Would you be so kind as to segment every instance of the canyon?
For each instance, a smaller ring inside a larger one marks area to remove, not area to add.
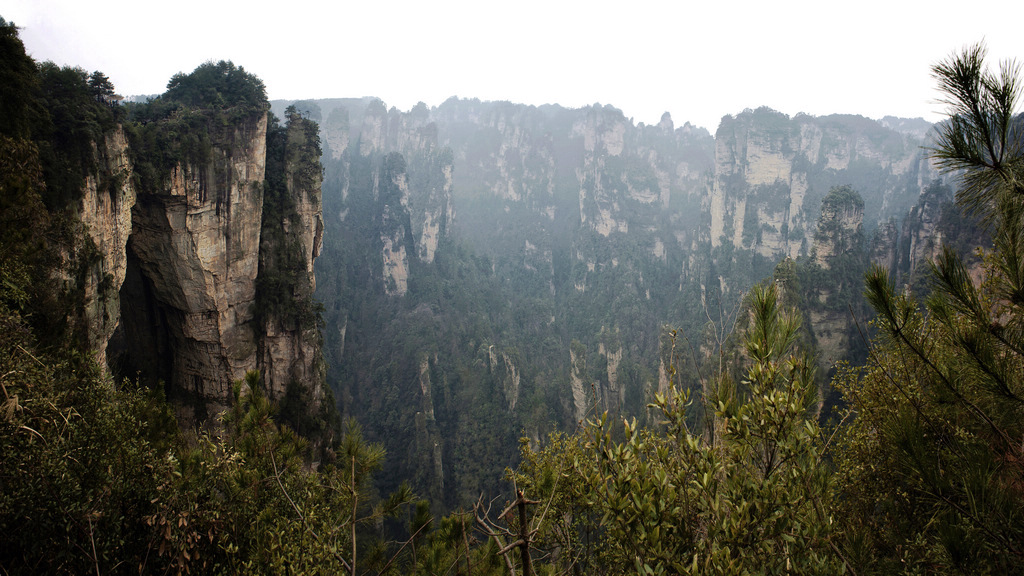
[[[961,223],[950,231],[951,193],[926,155],[930,126],[918,119],[788,116],[764,107],[724,117],[715,135],[687,123],[677,128],[667,113],[657,125],[636,124],[611,105],[576,109],[451,99],[433,109],[421,104],[404,113],[374,98],[273,102],[274,111],[291,105],[319,122],[324,151],[324,255],[317,267],[317,297],[324,305],[324,353],[342,414],[363,421],[369,437],[387,447],[393,463],[385,478],[415,478],[424,491],[454,504],[471,500],[488,468],[492,479],[514,458],[515,437],[541,443],[549,432],[573,430],[604,411],[645,420],[654,394],[674,386],[699,391],[721,359],[735,353],[734,335],[745,295],[754,283],[790,275],[811,345],[817,350],[822,417],[827,417],[831,391],[827,382],[835,363],[864,353],[856,322],[868,319],[862,296],[862,276],[872,261],[882,262],[897,281],[910,283],[940,242],[971,228]],[[963,246],[984,241],[976,234]]]

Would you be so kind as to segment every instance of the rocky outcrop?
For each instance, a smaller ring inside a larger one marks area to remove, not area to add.
[[[423,412],[428,422],[435,422],[434,408],[432,396],[432,385],[430,377],[430,364],[429,359],[425,354],[421,358],[419,366],[419,375],[418,379],[422,396],[422,404]]]
[[[820,215],[814,238],[813,261],[820,267],[828,271],[833,263],[840,255],[863,252],[863,230],[864,204],[859,194],[848,187],[834,188],[822,202]]]
[[[410,175],[410,189],[409,202],[410,220],[419,261],[426,263],[433,262],[439,243],[448,233],[448,228],[455,219],[454,203],[452,202],[454,162],[450,150],[437,151],[431,148],[413,157],[422,168],[422,173],[414,170]]]
[[[591,393],[589,380],[587,376],[586,349],[579,341],[573,341],[570,347],[569,365],[570,371],[570,398],[573,417],[576,423],[581,423],[585,420],[590,404]]]
[[[420,473],[429,476],[428,470],[432,472],[431,487],[431,497],[439,499],[443,498],[445,491],[445,473],[443,455],[443,441],[435,418],[431,376],[431,358],[423,354],[420,358],[418,380],[420,385],[422,408],[415,416],[416,434],[416,458]],[[432,361],[436,364],[437,360],[435,356]]]
[[[186,395],[193,405],[203,405],[209,414],[224,406],[230,396],[232,383],[257,367],[257,333],[254,318],[266,156],[267,116],[258,112],[238,122],[209,126],[211,146],[206,162],[176,164],[162,189],[140,190],[133,216],[133,231],[129,245],[156,310],[169,349],[160,351],[171,358],[167,383],[173,393]]]
[[[421,103],[404,114],[375,99],[317,101],[327,118],[322,132],[331,157],[351,170],[356,158],[382,158],[397,151],[406,160],[405,201],[401,208],[389,204],[387,220],[394,222],[407,210],[412,242],[404,242],[390,230],[379,236],[385,268],[385,289],[391,294],[403,293],[400,279],[411,257],[430,264],[441,240],[456,226],[456,203],[466,201],[495,206],[492,212],[471,211],[457,225],[470,242],[499,254],[516,254],[520,265],[553,279],[552,257],[580,227],[607,239],[613,234],[637,236],[653,258],[667,261],[670,250],[689,249],[697,241],[700,200],[712,163],[710,133],[687,124],[677,129],[668,114],[656,126],[635,125],[613,106],[594,106],[572,111],[554,105],[539,108],[508,103],[452,99],[431,110]],[[510,226],[496,222],[514,211],[522,225],[514,241],[505,233]],[[660,225],[631,229],[631,222],[650,220]],[[690,206],[689,210],[666,212],[672,202]],[[342,196],[347,201],[349,178],[341,175]],[[343,150],[359,149],[347,161]],[[582,258],[592,262],[594,255],[580,252]],[[347,219],[349,212],[343,209],[338,216]]]
[[[307,392],[311,410],[318,406],[324,392],[322,385],[325,375],[320,335],[313,298],[315,288],[314,261],[322,251],[324,227],[321,196],[322,176],[316,124],[293,111],[287,119],[287,125],[271,137],[281,140],[270,150],[283,156],[281,165],[271,164],[283,172],[283,187],[275,186],[277,179],[268,175],[262,227],[258,298],[261,329],[258,364],[265,388],[272,399],[282,399],[290,386],[302,386]],[[284,278],[284,282],[270,280]]]
[[[189,109],[189,133],[181,133],[178,116],[153,122],[143,128],[170,150],[187,149],[163,174],[143,180],[131,215],[131,230],[120,293],[121,325],[111,344],[118,351],[112,365],[120,373],[166,384],[167,393],[186,421],[203,424],[230,403],[233,383],[252,370],[260,370],[264,391],[275,401],[301,397],[306,413],[317,413],[326,392],[317,310],[312,298],[315,285],[313,262],[322,249],[324,227],[321,204],[322,175],[317,124],[293,112],[285,128],[269,122],[266,109],[255,105],[242,114],[238,109]],[[136,152],[143,162],[153,162],[144,151]]]
[[[380,223],[379,230],[382,253],[384,290],[388,295],[402,296],[407,292],[409,271],[409,251],[407,247],[409,190],[405,160],[399,153],[392,153],[386,157],[378,179],[376,195],[380,203]]]
[[[359,153],[363,156],[367,156],[384,151],[386,143],[387,129],[387,110],[383,102],[378,99],[374,99],[370,103],[363,117],[359,131]]]
[[[880,224],[872,237],[869,249],[869,257],[872,262],[877,264],[891,275],[896,273],[896,266],[898,257],[897,250],[899,244],[900,228],[896,218],[890,218],[889,220]]]
[[[509,352],[496,349],[494,345],[489,345],[487,350],[489,362],[489,369],[492,375],[499,384],[504,393],[505,400],[509,411],[515,410],[519,397],[521,382],[521,377],[519,369],[513,357]]]
[[[409,264],[404,239],[400,233],[404,231],[400,229],[390,234],[381,234],[383,267],[385,293],[392,296],[403,296],[408,289]],[[395,219],[390,211],[386,211],[382,218],[385,224]]]
[[[866,118],[851,116],[814,117],[801,115],[792,118],[765,107],[724,119],[716,135],[715,177],[708,203],[710,222],[710,242],[714,248],[728,242],[735,248],[750,250],[768,259],[807,255],[812,247],[821,200],[832,187],[852,183],[865,197],[865,219],[873,225],[895,215],[902,215],[910,204],[906,189],[920,190],[922,179],[933,171],[920,148],[923,141],[916,131],[898,132]],[[871,182],[870,187],[860,187],[856,182]]]
[[[933,261],[939,256],[944,245],[953,248],[964,260],[973,277],[980,278],[982,263],[975,250],[990,244],[986,228],[955,206],[952,187],[936,179],[926,186],[913,207],[898,221],[894,218],[876,230],[871,246],[871,259],[889,272],[893,280],[903,285],[918,287],[927,274],[928,262]]]
[[[324,150],[333,160],[337,160],[341,159],[349,144],[349,116],[347,108],[340,107],[334,109],[321,126],[321,138],[324,145]]]
[[[579,222],[584,226],[591,228],[603,237],[607,237],[614,232],[629,233],[629,221],[619,216],[621,212],[620,202],[626,198],[630,187],[618,171],[609,170],[608,161],[622,156],[625,145],[626,120],[619,110],[607,110],[593,107],[585,117],[577,121],[573,127],[573,135],[582,138],[584,155],[582,165],[575,170],[579,186]],[[658,198],[657,190],[641,189],[628,195],[649,202]]]
[[[603,342],[598,343],[598,353],[604,360],[606,364],[605,374],[607,381],[607,385],[602,387],[603,406],[610,410],[621,411],[626,399],[626,388],[620,378],[619,370],[623,357],[623,348],[613,341],[607,345]]]
[[[332,173],[341,184],[341,211],[328,217],[349,218],[351,202],[348,196],[353,169],[372,172],[373,199],[361,198],[355,202],[367,202],[373,205],[372,213],[361,213],[363,218],[370,218],[377,226],[384,291],[389,295],[405,295],[411,259],[430,264],[442,239],[447,236],[456,214],[452,199],[454,174],[452,151],[438,145],[437,127],[423,103],[405,114],[388,108],[377,98],[321,100],[320,107],[329,113],[321,132]]]
[[[86,276],[83,288],[85,333],[88,347],[95,352],[98,364],[105,366],[107,362],[107,346],[120,321],[120,306],[119,291],[126,277],[127,267],[126,245],[132,230],[132,209],[136,201],[132,162],[126,136],[121,126],[105,134],[101,142],[94,144],[94,161],[97,171],[87,175],[81,196],[77,203],[76,211],[98,254],[96,263]]]
[[[920,195],[917,203],[904,218],[898,243],[893,245],[897,250],[897,272],[909,285],[919,275],[928,261],[933,261],[940,253],[943,243],[947,241],[946,236],[952,231],[944,230],[941,224],[944,206],[953,203],[952,189],[936,183]]]
[[[848,186],[841,186],[832,189],[822,202],[811,255],[803,279],[810,301],[806,303],[808,326],[815,337],[819,366],[827,372],[838,361],[844,358],[850,349],[854,328],[851,316],[851,306],[859,306],[859,295],[863,288],[863,273],[868,263],[863,230],[864,201],[859,194]]]

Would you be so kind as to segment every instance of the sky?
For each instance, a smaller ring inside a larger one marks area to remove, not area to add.
[[[205,61],[230,60],[264,80],[270,100],[375,96],[404,111],[421,101],[434,107],[453,96],[539,105],[555,103],[572,109],[596,103],[613,105],[636,123],[654,124],[668,110],[678,128],[686,121],[714,132],[723,116],[764,105],[787,114],[857,114],[876,119],[889,115],[938,121],[944,113],[929,67],[963,47],[985,40],[991,62],[1024,59],[1024,1],[862,0],[851,2],[776,0],[618,0],[522,0],[499,2],[485,0],[289,1],[177,0],[172,2],[69,0],[2,0],[0,16],[15,23],[31,57],[106,73],[122,96],[163,93],[172,74],[191,71]]]

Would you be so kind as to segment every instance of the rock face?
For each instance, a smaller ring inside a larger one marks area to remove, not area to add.
[[[84,294],[84,322],[88,348],[94,350],[100,365],[106,365],[108,343],[120,321],[120,302],[118,292],[125,279],[127,268],[126,246],[132,229],[132,209],[136,201],[136,193],[128,144],[123,129],[119,127],[106,133],[102,142],[95,144],[95,157],[96,173],[87,175],[76,211],[99,255],[97,262],[85,279]]]
[[[710,239],[713,248],[728,242],[734,248],[750,250],[768,259],[808,255],[812,246],[821,201],[833,186],[850,185],[864,195],[864,218],[873,226],[893,215],[903,215],[917,193],[907,194],[907,190],[919,190],[935,175],[920,149],[924,141],[918,131],[898,132],[866,118],[850,116],[813,117],[801,115],[792,118],[766,108],[724,118],[716,135],[715,178],[709,199]]]
[[[387,219],[407,221],[412,240],[411,245],[397,237],[381,238],[385,245],[383,255],[388,277],[397,285],[405,285],[408,277],[408,259],[413,256],[420,262],[428,264],[433,262],[439,241],[448,234],[448,226],[456,219],[452,200],[453,182],[453,161],[451,151],[438,145],[437,127],[422,103],[405,115],[395,110],[387,112],[380,101],[371,102],[364,113],[360,138],[360,153],[367,156],[370,152],[387,153],[384,169],[390,181],[386,183],[398,188],[397,201],[386,205]],[[396,163],[395,153],[399,154],[404,162],[400,168]],[[380,133],[380,126],[387,126],[386,135]]]
[[[904,218],[899,240],[893,247],[897,249],[897,271],[910,284],[920,272],[923,265],[939,256],[942,246],[955,231],[943,229],[942,223],[944,206],[953,202],[952,190],[947,187],[936,184],[923,192],[917,203]]]
[[[899,223],[934,174],[920,149],[928,125],[891,119],[886,124],[854,116],[791,117],[764,108],[724,119],[715,138],[705,130],[674,123],[667,114],[655,125],[636,124],[610,105],[574,109],[452,99],[432,109],[421,104],[403,113],[375,99],[322,100],[315,103],[324,114],[326,257],[336,269],[320,271],[317,296],[324,302],[330,379],[338,384],[341,410],[373,425],[391,453],[431,469],[451,493],[474,492],[452,473],[492,457],[498,447],[473,440],[481,422],[501,422],[535,440],[551,429],[570,429],[594,410],[644,415],[655,392],[669,393],[670,385],[700,387],[703,377],[718,369],[717,352],[726,342],[745,291],[771,274],[781,258],[792,258],[794,286],[814,292],[806,314],[826,369],[851,348],[849,304],[858,305],[867,258],[864,239],[883,225],[898,245]],[[824,202],[831,190],[844,184],[861,195],[856,204]],[[678,329],[678,358],[665,359],[662,334]],[[392,407],[421,398],[420,417]],[[792,297],[808,301],[802,289]]]
[[[404,114],[375,99],[317,101],[327,118],[323,134],[332,160],[326,180],[341,193],[336,212],[350,252],[362,241],[374,255],[372,285],[396,305],[404,298],[416,299],[417,274],[430,269],[442,240],[452,234],[487,260],[480,261],[498,281],[515,285],[524,310],[516,314],[539,343],[557,333],[544,355],[560,349],[559,370],[531,374],[528,361],[519,368],[519,387],[502,387],[508,410],[513,412],[546,381],[566,383],[565,421],[590,408],[587,388],[592,388],[603,409],[640,403],[636,396],[667,385],[657,361],[658,334],[666,316],[697,327],[712,318],[728,323],[727,310],[752,283],[763,279],[781,257],[812,259],[827,272],[834,256],[853,248],[846,237],[819,231],[822,201],[833,187],[848,183],[864,197],[859,210],[826,214],[822,221],[851,232],[861,238],[891,216],[902,216],[932,172],[921,152],[922,125],[890,119],[890,127],[858,116],[790,117],[764,108],[724,119],[716,137],[687,124],[678,128],[667,113],[657,125],[637,125],[613,107],[596,105],[575,110],[453,99],[433,109],[420,104]],[[353,335],[355,317],[340,314],[329,334]],[[531,345],[488,337],[500,349],[529,349]],[[605,334],[621,334],[622,343],[612,347]],[[436,288],[435,280],[421,280],[424,291]],[[350,350],[342,342],[329,348]],[[340,297],[336,308],[349,305]]]
[[[579,423],[584,422],[590,405],[590,397],[589,382],[587,377],[586,350],[580,342],[574,341],[570,349],[570,385],[572,413],[575,421]]]
[[[259,339],[259,367],[265,388],[272,399],[283,399],[291,386],[302,386],[309,392],[310,410],[318,407],[324,392],[321,384],[326,376],[321,349],[322,340],[313,306],[313,293],[315,289],[314,262],[322,250],[324,227],[321,194],[322,177],[317,124],[294,112],[289,114],[287,128],[279,128],[270,137],[279,141],[269,151],[280,155],[283,182],[269,177],[263,214],[257,301],[262,330]],[[268,278],[286,278],[283,283]]]
[[[869,254],[870,260],[880,266],[891,274],[895,274],[897,261],[897,248],[899,244],[900,230],[898,221],[894,217],[880,224],[871,240]]]
[[[346,221],[355,205],[360,218],[369,219],[376,229],[374,248],[383,291],[391,296],[402,296],[407,292],[411,261],[431,264],[439,244],[448,234],[455,215],[453,199],[453,160],[451,150],[438,145],[437,127],[422,103],[406,114],[389,109],[377,98],[359,99],[337,99],[318,101],[318,107],[328,115],[321,129],[325,158],[329,158],[330,179],[340,184],[341,209],[327,217]],[[356,180],[363,197],[349,198],[350,189]],[[359,207],[367,207],[367,212],[359,211]]]
[[[133,215],[133,231],[129,247],[152,299],[152,313],[158,320],[168,349],[161,351],[170,357],[169,389],[187,395],[194,405],[205,405],[208,411],[222,408],[230,396],[232,383],[257,367],[257,334],[254,318],[266,158],[267,115],[257,113],[236,123],[210,130],[211,148],[207,162],[178,164],[162,189],[141,191]]]
[[[819,366],[827,371],[850,350],[853,329],[849,307],[856,301],[854,296],[862,290],[862,272],[867,265],[863,228],[864,201],[859,194],[847,185],[832,189],[822,202],[811,255],[807,265],[813,272],[805,275],[806,289],[810,291],[811,301],[807,303],[808,326],[815,336]]]
[[[944,244],[958,251],[976,279],[980,277],[982,263],[974,253],[975,248],[989,245],[990,241],[984,228],[955,207],[952,187],[939,181],[933,181],[923,190],[916,203],[901,220],[892,219],[879,229],[872,240],[871,249],[871,259],[888,271],[894,280],[904,285],[917,286],[926,275],[928,262],[937,259]]]
[[[199,152],[176,162],[162,178],[148,180],[149,187],[139,189],[131,217],[131,229],[120,289],[121,326],[110,345],[116,349],[115,370],[154,383],[161,379],[184,420],[202,424],[229,404],[233,384],[251,370],[260,370],[264,389],[273,400],[284,400],[290,385],[299,383],[313,411],[326,391],[315,308],[311,300],[314,287],[313,261],[321,250],[323,235],[320,153],[316,124],[296,115],[286,128],[269,125],[265,109],[256,108],[240,117],[236,111],[200,109],[190,112],[203,120],[192,124],[190,138],[207,144]],[[176,133],[159,120],[146,128],[174,143]]]
[[[415,416],[417,452],[419,456],[416,463],[422,475],[428,470],[432,473],[431,484],[434,489],[431,497],[441,499],[445,493],[443,448],[443,439],[439,434],[434,412],[434,403],[432,397],[433,384],[431,380],[431,359],[424,355],[420,358],[418,380],[420,385],[422,410]],[[432,360],[436,363],[436,358]]]
[[[652,190],[646,187],[634,191],[627,181],[618,178],[608,170],[609,161],[623,156],[626,120],[617,110],[607,114],[603,109],[590,109],[588,115],[573,124],[573,136],[582,137],[584,154],[582,166],[577,168],[576,175],[579,186],[579,222],[607,238],[612,232],[629,233],[629,221],[619,216],[621,212],[620,202],[628,198],[647,203],[655,202],[660,196],[658,189]]]
[[[626,399],[626,389],[620,378],[619,370],[624,352],[620,346],[606,346],[603,342],[598,345],[598,352],[607,365],[605,373],[607,385],[602,387],[602,405],[616,411],[621,411]]]
[[[859,253],[863,251],[863,230],[864,204],[859,194],[848,187],[840,187],[832,190],[822,203],[817,229],[814,237],[813,260],[819,267],[828,270],[841,255],[852,253]]]
[[[573,111],[556,106],[535,107],[452,99],[429,112],[436,125],[440,142],[454,151],[453,196],[458,216],[455,227],[461,235],[493,257],[499,274],[511,276],[524,268],[555,292],[562,274],[572,279],[572,289],[591,298],[594,280],[618,266],[620,245],[627,243],[666,265],[678,254],[694,249],[700,235],[701,201],[713,163],[713,140],[707,131],[687,125],[676,128],[669,116],[657,125],[636,125],[614,107],[596,105]],[[621,275],[636,271],[636,262],[629,261]],[[506,258],[516,266],[501,267]],[[646,286],[636,286],[646,298]]]
[[[490,373],[500,385],[510,411],[514,411],[519,398],[521,379],[519,369],[515,360],[509,352],[497,350],[494,345],[488,345],[487,352]]]
[[[408,289],[409,259],[411,250],[407,249],[407,236],[409,232],[408,217],[409,188],[404,159],[399,153],[388,154],[384,162],[377,192],[381,204],[380,219],[380,235],[384,288],[387,294],[393,296],[404,296]]]
[[[434,472],[432,481],[415,471],[424,493],[479,494],[471,479],[480,465],[502,468],[499,444],[485,442],[478,432],[485,421],[492,439],[509,430],[537,441],[553,430],[569,430],[596,411],[650,417],[644,406],[673,386],[692,386],[695,399],[716,369],[746,291],[772,273],[780,259],[791,258],[792,300],[810,303],[803,314],[819,347],[822,377],[858,343],[851,339],[850,307],[859,305],[867,259],[864,238],[885,225],[892,245],[899,244],[899,223],[934,173],[920,150],[929,125],[892,119],[884,123],[854,116],[791,117],[764,108],[724,118],[715,139],[704,129],[677,125],[667,113],[656,125],[636,124],[614,107],[597,105],[574,109],[455,99],[402,112],[374,99],[321,100],[315,103],[324,114],[326,245],[317,296],[324,302],[328,364],[343,413],[359,418],[397,459]],[[844,184],[861,195],[856,204],[822,202],[831,191]],[[663,335],[679,333],[667,349]]]

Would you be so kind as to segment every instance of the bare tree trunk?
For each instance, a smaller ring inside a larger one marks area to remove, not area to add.
[[[356,485],[355,471],[356,461],[354,453],[351,458],[351,477],[352,499],[352,513],[350,530],[351,534],[352,551],[351,576],[356,576],[357,555],[356,536],[357,506],[358,508],[358,491]]]
[[[530,553],[530,544],[531,536],[528,522],[526,516],[526,507],[528,503],[533,503],[525,499],[523,491],[517,491],[517,498],[516,503],[519,510],[519,520],[520,524],[519,539],[519,545],[524,576],[535,576]]]

